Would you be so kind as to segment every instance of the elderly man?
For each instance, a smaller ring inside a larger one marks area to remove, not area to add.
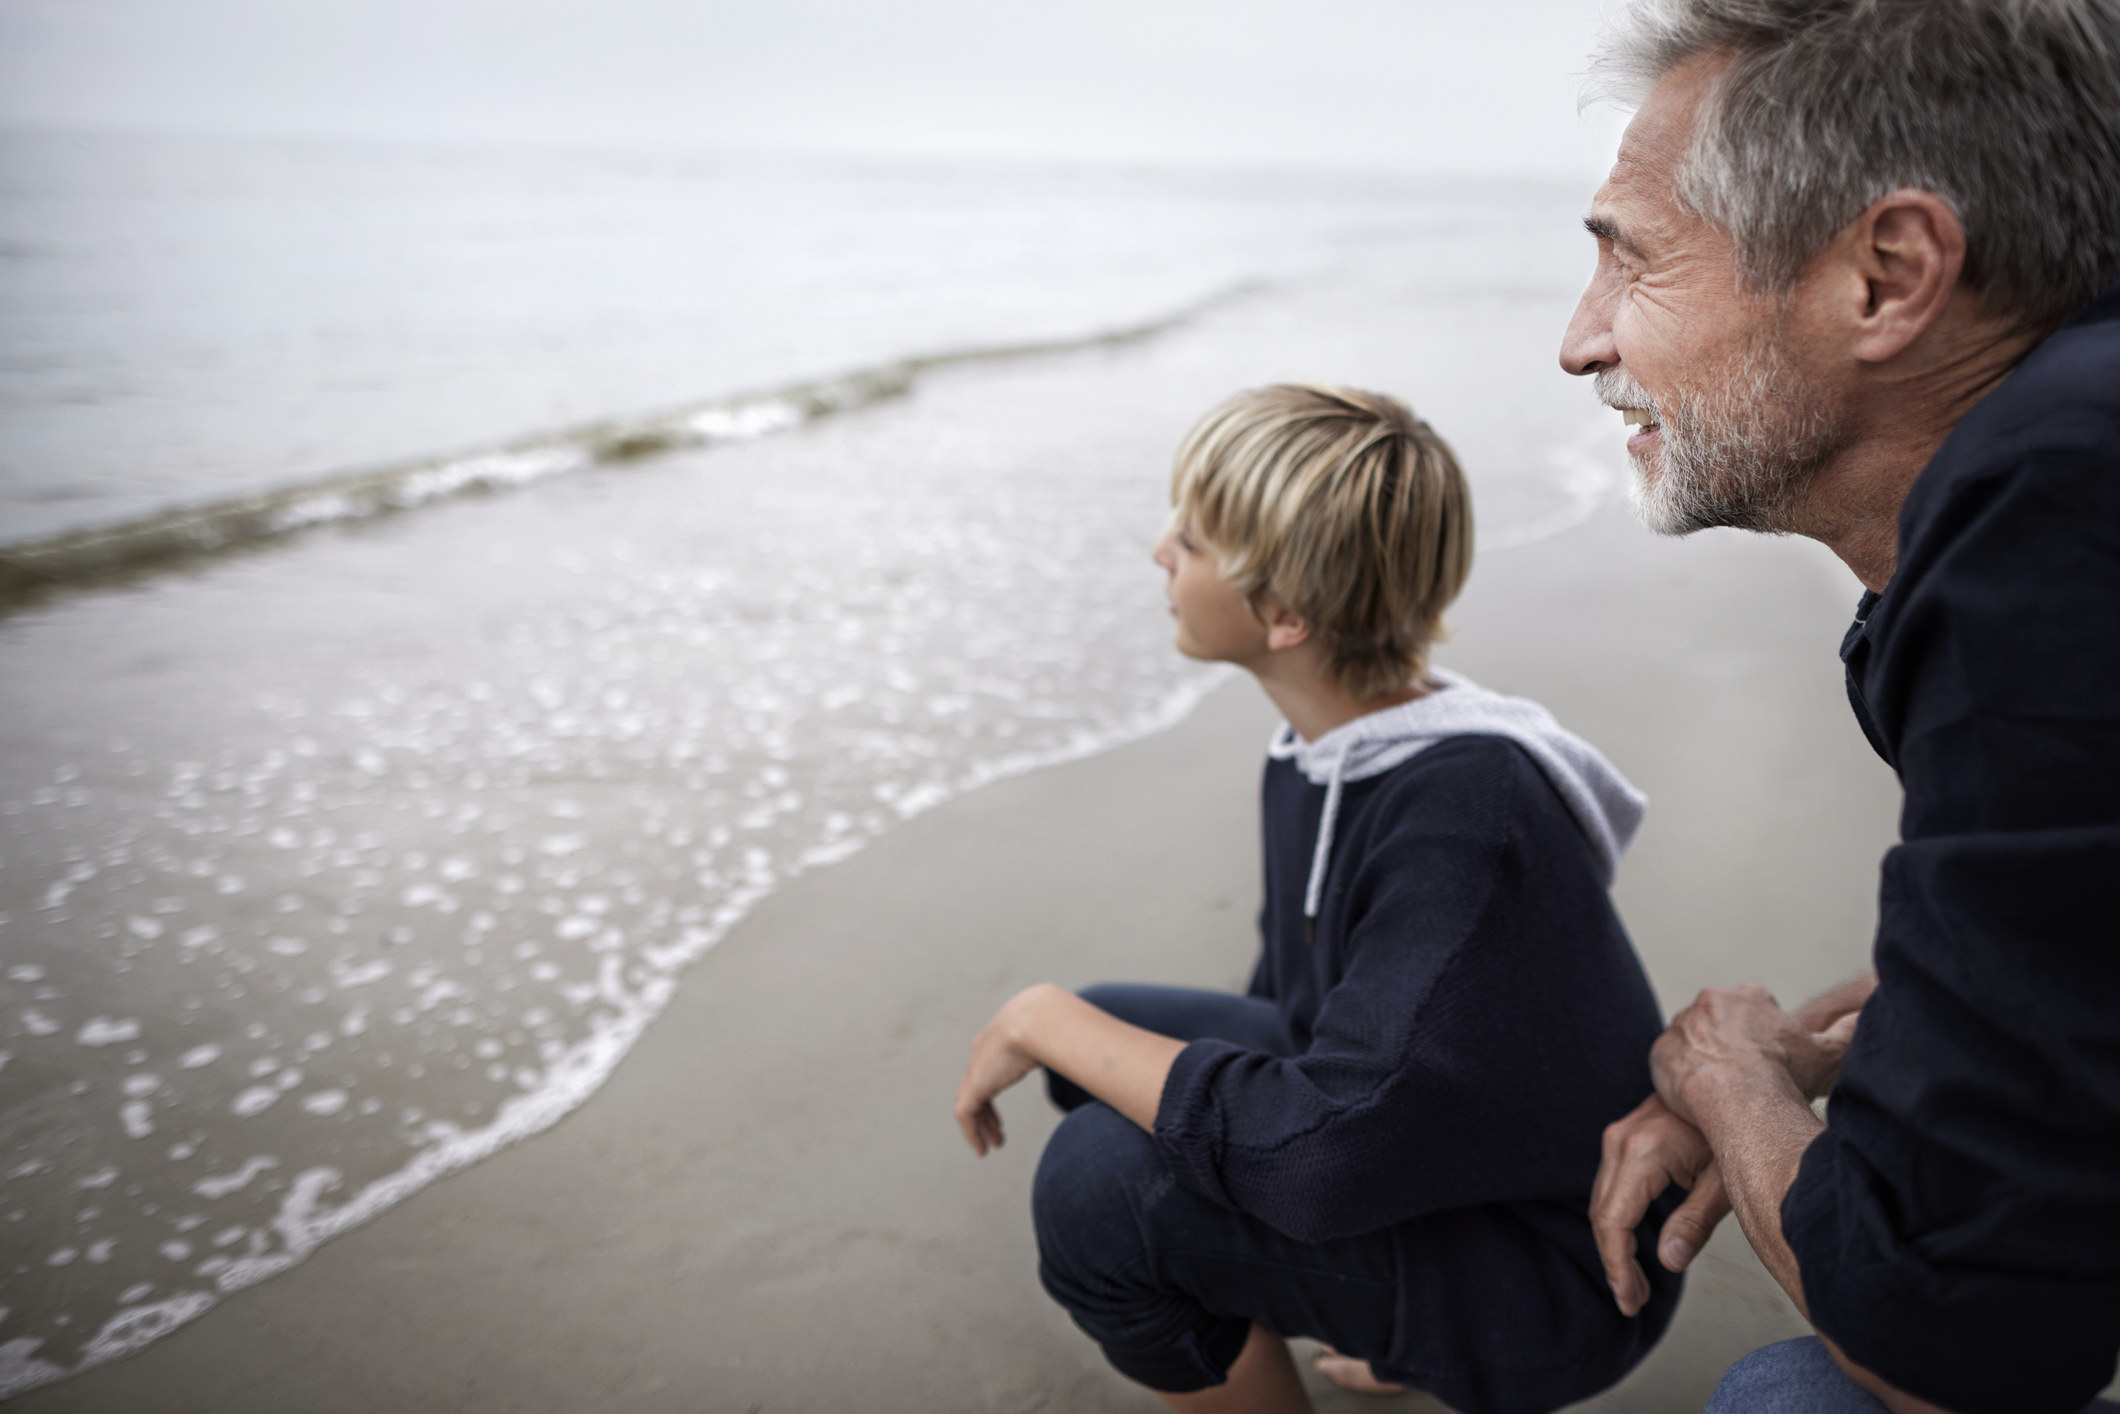
[[[1561,356],[1628,419],[1643,518],[1669,535],[1717,525],[1814,537],[1835,550],[1867,589],[1842,648],[1855,718],[1904,786],[1902,841],[1884,859],[1873,976],[1789,1013],[1758,987],[1707,992],[1677,1017],[1650,1057],[1658,1094],[1608,1132],[1594,1215],[1615,1298],[1630,1312],[1647,1296],[1633,1229],[1672,1182],[1691,1192],[1663,1229],[1656,1261],[1682,1269],[1732,1206],[1751,1245],[1823,1337],[1757,1351],[1727,1375],[1710,1410],[2072,1411],[2110,1380],[2120,1339],[2120,284],[2120,0],[1653,0],[1622,20],[1601,67],[1638,110],[1588,221],[1599,255]]]

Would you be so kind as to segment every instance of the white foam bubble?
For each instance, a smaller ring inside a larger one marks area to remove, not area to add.
[[[34,1352],[45,1343],[41,1338],[23,1337],[0,1343],[0,1398],[59,1378],[67,1372],[56,1364],[34,1358]]]
[[[260,1174],[267,1170],[278,1166],[279,1161],[274,1157],[261,1155],[252,1157],[232,1173],[201,1179],[192,1185],[192,1191],[209,1199],[219,1199],[245,1188]]]
[[[141,1034],[141,1025],[137,1018],[114,1019],[98,1015],[85,1023],[76,1034],[77,1044],[88,1047],[101,1047],[138,1039]]]
[[[363,964],[352,965],[332,964],[332,976],[334,981],[342,990],[369,984],[388,976],[394,970],[389,960],[378,958]]]
[[[802,410],[784,401],[771,400],[723,409],[715,409],[696,414],[687,424],[696,435],[714,441],[748,440],[798,425],[803,419]]]

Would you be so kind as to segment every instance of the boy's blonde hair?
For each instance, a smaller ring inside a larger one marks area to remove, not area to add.
[[[1455,456],[1443,440],[1399,400],[1372,392],[1323,385],[1284,384],[1243,391],[1209,413],[1190,432],[1177,453],[1171,489],[1176,520],[1216,552],[1222,573],[1255,607],[1276,599],[1302,617],[1327,650],[1329,670],[1342,689],[1364,700],[1405,689],[1424,671],[1428,649],[1442,634],[1441,615],[1461,590],[1472,564],[1473,528],[1469,493]]]

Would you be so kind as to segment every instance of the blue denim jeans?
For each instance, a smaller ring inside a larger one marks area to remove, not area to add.
[[[1068,1112],[1046,1147],[1032,1191],[1042,1282],[1121,1373],[1159,1392],[1190,1392],[1223,1383],[1255,1320],[1284,1335],[1313,1337],[1357,1358],[1382,1359],[1392,1340],[1397,1276],[1390,1232],[1316,1243],[1297,1242],[1245,1214],[1225,1209],[1177,1185],[1146,1132],[1065,1079],[1048,1073],[1052,1100]],[[1211,1035],[1279,1055],[1292,1051],[1276,1007],[1252,998],[1182,988],[1122,985],[1091,988],[1083,996],[1123,1020],[1183,1041]]]
[[[1703,1414],[1887,1414],[1884,1404],[1852,1382],[1840,1369],[1817,1337],[1789,1340],[1753,1352],[1729,1368],[1713,1395]],[[2099,1398],[2086,1407],[2080,1414],[2120,1410],[2120,1405]]]

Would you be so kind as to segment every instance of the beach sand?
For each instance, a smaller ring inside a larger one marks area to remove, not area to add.
[[[548,1132],[435,1185],[137,1355],[21,1397],[23,1414],[63,1411],[702,1410],[994,1411],[1154,1409],[1153,1399],[1114,1376],[1037,1287],[1027,1212],[1028,1181],[1052,1117],[1032,1084],[1003,1100],[1012,1142],[983,1163],[961,1144],[948,1110],[969,1037],[1022,984],[1128,978],[1235,988],[1249,970],[1257,887],[1254,787],[1271,711],[1248,681],[1231,680],[1176,729],[1093,758],[992,785],[909,821],[848,861],[803,875],[762,904],[687,974],[679,994],[599,1094]],[[1483,560],[1440,661],[1499,689],[1540,697],[1651,794],[1651,816],[1623,870],[1617,898],[1668,1010],[1707,984],[1760,980],[1791,1002],[1864,967],[1879,856],[1892,839],[1897,787],[1849,718],[1834,652],[1857,589],[1816,545],[1713,533],[1678,543],[1653,539],[1616,503],[1566,535]],[[1583,1408],[1613,1411],[1697,1410],[1731,1359],[1804,1328],[1728,1224],[1702,1258],[1671,1334],[1631,1379]],[[1322,1393],[1323,1409],[1436,1407]]]

